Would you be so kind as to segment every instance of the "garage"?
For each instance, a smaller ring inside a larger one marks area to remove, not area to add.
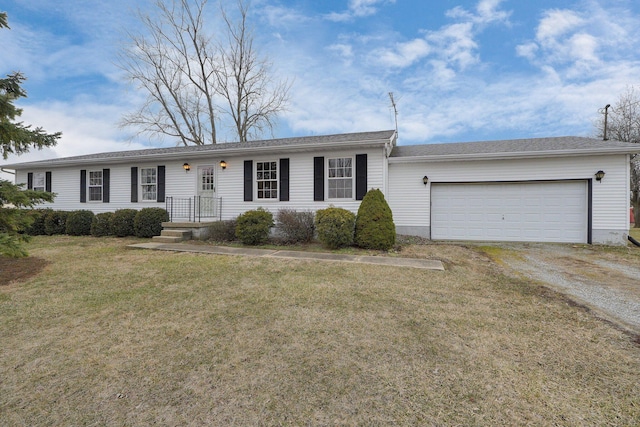
[[[583,180],[567,181],[488,183],[432,183],[431,188],[431,238],[436,240],[518,241],[532,242],[588,243],[588,182]]]

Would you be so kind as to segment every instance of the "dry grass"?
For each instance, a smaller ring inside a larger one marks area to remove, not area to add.
[[[639,241],[640,241],[640,228],[631,228],[629,234],[634,238]]]
[[[635,425],[640,420],[639,387],[640,350],[632,339],[542,288],[503,276],[499,267],[474,249],[445,245],[406,246],[403,252],[409,256],[441,259],[447,266],[446,273],[377,266],[125,250],[126,240],[60,237],[34,239],[30,253],[49,262],[42,273],[30,279],[0,287],[0,420],[7,425],[549,425]]]

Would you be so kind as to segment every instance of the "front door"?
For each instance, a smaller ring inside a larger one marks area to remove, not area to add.
[[[197,168],[198,174],[198,184],[197,193],[199,201],[197,212],[201,218],[212,218],[216,216],[216,200],[215,196],[216,192],[215,177],[215,169],[213,165],[204,165]]]

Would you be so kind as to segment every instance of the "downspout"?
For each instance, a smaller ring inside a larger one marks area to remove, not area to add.
[[[0,168],[0,172],[5,173],[12,174],[10,175],[14,175],[17,173],[14,171],[12,172],[1,167]]]

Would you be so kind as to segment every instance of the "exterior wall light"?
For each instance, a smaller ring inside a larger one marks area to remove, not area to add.
[[[427,185],[429,180],[427,176],[425,175],[422,180],[422,181],[425,186]]]
[[[605,175],[605,172],[601,170],[600,170],[595,173],[596,182],[597,181],[601,181]]]
[[[184,163],[183,166],[183,170],[184,168],[185,172],[189,172],[191,168],[192,167],[188,164],[190,163]]]
[[[222,160],[221,160],[219,164],[220,164],[220,166],[223,170],[226,169],[227,165],[226,161]]]

